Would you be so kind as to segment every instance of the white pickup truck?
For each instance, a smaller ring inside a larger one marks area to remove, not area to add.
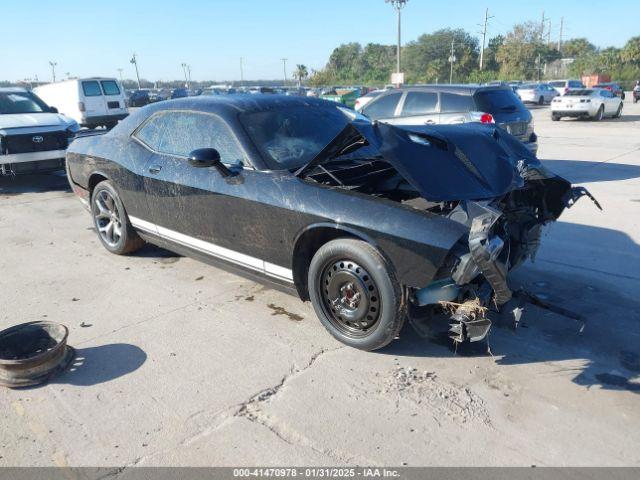
[[[67,147],[80,127],[74,120],[58,113],[55,108],[50,107],[33,93],[21,88],[0,88],[0,175],[9,175],[19,173],[30,173],[55,170],[64,167],[64,160]]]

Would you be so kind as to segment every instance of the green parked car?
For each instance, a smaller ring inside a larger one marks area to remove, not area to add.
[[[320,95],[320,98],[344,104],[349,107],[354,108],[357,97],[358,99],[362,94],[361,89],[357,88],[347,88],[337,87],[332,89],[327,92]]]

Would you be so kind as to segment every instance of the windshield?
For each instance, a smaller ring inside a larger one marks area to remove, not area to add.
[[[593,91],[595,90],[587,89],[579,89],[575,90],[570,90],[565,93],[564,96],[588,96],[595,92]]]
[[[548,83],[550,84],[549,85],[553,87],[564,87],[566,82],[564,81],[553,81]]]
[[[526,109],[515,93],[511,90],[502,89],[504,90],[481,90],[474,95],[477,105],[479,111],[485,112],[494,115],[497,113],[518,111]]]
[[[307,164],[317,156],[325,146],[329,144],[346,126],[349,122],[349,118],[336,107],[326,108],[316,108],[305,106],[295,106],[272,110],[244,113],[240,115],[240,120],[249,136],[260,152],[271,169],[297,169]]]
[[[48,106],[40,99],[31,92],[0,92],[0,114],[11,114],[34,113],[46,113],[50,111]]]

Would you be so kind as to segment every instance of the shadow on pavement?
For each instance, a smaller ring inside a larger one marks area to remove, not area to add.
[[[53,379],[51,383],[58,384],[66,384],[82,386],[89,386],[104,383],[126,375],[138,369],[147,359],[146,353],[137,346],[128,344],[109,344],[99,346],[76,349],[76,357],[68,370],[60,376]]]
[[[573,160],[561,160],[545,159],[541,162],[553,172],[565,178],[575,184],[608,181],[626,180],[640,177],[640,166],[607,162],[597,162]]]
[[[64,170],[60,170],[52,173],[30,174],[11,176],[0,176],[0,197],[8,197],[15,196],[27,193],[41,193],[55,191],[71,192]]]
[[[628,391],[640,393],[640,294],[640,274],[634,278],[615,274],[615,267],[611,266],[612,275],[605,275],[594,268],[592,273],[576,259],[566,261],[580,268],[572,268],[555,265],[550,268],[545,267],[546,260],[542,259],[534,264],[528,263],[510,274],[510,285],[513,290],[523,288],[549,303],[579,314],[585,321],[583,331],[582,322],[527,304],[520,326],[514,330],[512,323],[493,318],[493,327],[486,342],[466,343],[454,351],[453,343],[448,337],[448,322],[444,319],[432,323],[428,340],[420,338],[407,321],[400,338],[379,352],[385,355],[423,357],[473,357],[493,355],[498,365],[513,365],[568,361],[573,361],[569,370],[556,370],[558,375],[570,375],[574,383],[587,387],[598,386],[603,389]],[[619,252],[612,261],[631,262],[630,269],[640,268],[638,245],[623,232],[581,225],[558,223],[555,227],[564,231],[559,237],[575,239],[577,245],[592,244],[596,256],[598,245],[605,245],[605,253]],[[625,285],[639,291],[637,296],[622,295],[617,288],[618,282],[632,282]],[[556,244],[552,256],[558,257]]]

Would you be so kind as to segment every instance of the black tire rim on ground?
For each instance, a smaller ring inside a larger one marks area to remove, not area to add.
[[[378,288],[371,276],[365,269],[353,261],[348,259],[333,260],[327,262],[320,272],[316,288],[318,296],[321,300],[321,308],[329,322],[342,334],[352,338],[363,338],[370,334],[378,323],[382,306]]]
[[[122,236],[122,224],[120,212],[114,197],[108,190],[103,189],[98,191],[94,198],[94,218],[96,227],[101,238],[104,243],[113,248],[117,246]]]

